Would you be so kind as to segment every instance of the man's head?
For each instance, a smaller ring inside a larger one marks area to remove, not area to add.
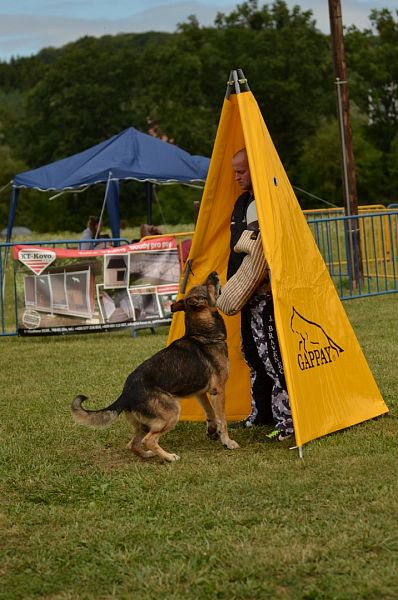
[[[246,149],[244,147],[234,155],[232,159],[232,167],[235,175],[235,179],[238,183],[242,190],[253,192],[252,183]]]
[[[145,236],[161,235],[161,232],[159,228],[153,225],[147,224],[145,223],[140,225],[140,238],[147,237]]]
[[[102,223],[98,217],[91,215],[88,220],[87,226],[94,235],[95,237],[96,232],[100,230],[102,226]]]

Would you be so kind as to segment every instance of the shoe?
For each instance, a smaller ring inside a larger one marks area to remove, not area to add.
[[[279,442],[292,438],[294,434],[293,433],[289,433],[285,431],[277,429],[275,429],[266,435],[263,441],[272,442]]]
[[[251,428],[255,426],[256,425],[252,422],[246,419],[243,420],[229,423],[227,428],[234,429],[246,429]]]
[[[274,427],[275,425],[273,421],[272,422],[268,421],[260,421],[256,420],[252,421],[248,419],[244,419],[244,420],[229,423],[227,428],[236,429],[247,429],[257,427]]]

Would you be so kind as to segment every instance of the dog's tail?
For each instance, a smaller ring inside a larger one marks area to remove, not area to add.
[[[120,397],[108,407],[98,410],[86,410],[82,407],[82,403],[88,398],[83,395],[77,395],[74,399],[71,405],[71,410],[72,416],[76,422],[87,426],[96,427],[105,427],[111,424],[119,415],[123,409],[122,397]]]

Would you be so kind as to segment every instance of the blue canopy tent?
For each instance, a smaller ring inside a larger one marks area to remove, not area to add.
[[[192,155],[178,147],[130,127],[118,134],[82,152],[39,168],[21,173],[14,176],[7,230],[7,241],[10,241],[19,192],[22,187],[44,191],[66,191],[82,189],[97,183],[105,183],[106,187],[104,203],[107,207],[112,234],[114,238],[120,237],[119,202],[119,180],[134,180],[144,182],[147,188],[148,214],[150,218],[151,194],[152,184],[180,183],[191,184],[205,181],[210,160],[205,157]]]

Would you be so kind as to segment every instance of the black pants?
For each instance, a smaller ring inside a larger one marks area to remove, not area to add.
[[[271,399],[271,395],[274,383],[272,379],[267,374],[263,363],[259,355],[257,347],[253,337],[251,323],[251,314],[247,304],[241,310],[241,333],[242,349],[245,360],[250,368],[251,375],[252,412],[248,419],[256,424],[270,424],[274,423],[272,415]]]

